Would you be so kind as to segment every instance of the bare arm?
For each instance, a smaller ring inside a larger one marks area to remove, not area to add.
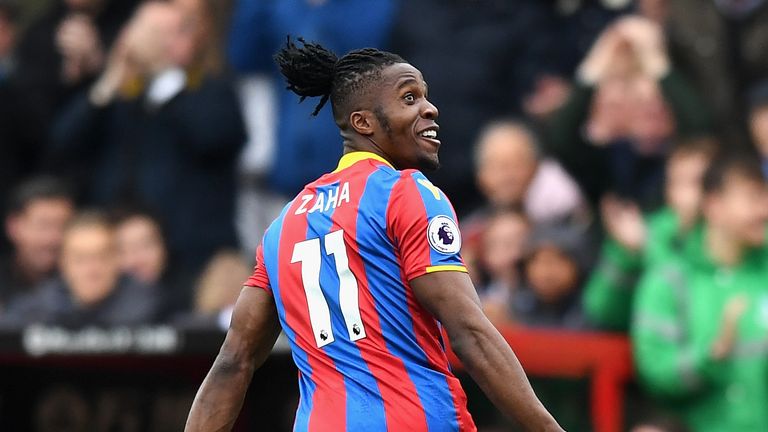
[[[262,289],[246,287],[242,290],[235,307],[230,328],[220,351],[211,369],[202,384],[194,400],[185,428],[187,432],[203,431],[208,432],[231,430],[237,418],[254,371],[264,363],[281,331],[273,297]]]
[[[504,414],[518,420],[528,431],[563,431],[558,424],[541,403],[533,391],[524,372],[511,348],[482,312],[476,292],[467,274],[459,272],[447,271],[427,274],[416,278],[410,281],[418,301],[442,323],[448,334],[453,349],[469,373],[490,399]]]

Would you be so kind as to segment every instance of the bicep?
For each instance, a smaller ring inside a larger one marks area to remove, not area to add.
[[[263,289],[245,286],[242,290],[235,305],[230,326],[222,350],[234,357],[234,360],[254,360],[258,363],[264,360],[271,350],[280,332],[280,325],[275,303],[271,293]]]
[[[479,298],[473,285],[467,273],[458,271],[440,271],[422,275],[411,280],[410,283],[417,301],[445,327],[450,336],[457,330],[464,329],[478,325],[483,321],[487,320],[482,311]]]

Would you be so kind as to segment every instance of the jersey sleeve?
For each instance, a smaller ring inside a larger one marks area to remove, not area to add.
[[[446,195],[436,187],[419,171],[403,171],[401,178],[394,184],[387,209],[387,232],[394,245],[406,280],[411,280],[427,273],[442,271],[467,271],[460,254],[461,244],[461,235],[454,210]]]
[[[256,257],[256,262],[253,273],[244,284],[245,286],[263,289],[271,294],[271,288],[268,275],[264,263],[263,248],[261,245],[257,248]]]

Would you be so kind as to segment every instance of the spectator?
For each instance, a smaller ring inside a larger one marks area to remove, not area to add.
[[[91,212],[85,212],[75,217],[68,226],[64,234],[60,262],[61,278],[43,285],[36,291],[18,299],[9,306],[5,321],[10,325],[27,325],[33,323],[55,324],[70,327],[79,327],[91,325],[136,325],[150,322],[154,319],[157,307],[156,293],[153,287],[146,286],[126,277],[121,277],[114,239],[114,229],[103,214]]]
[[[185,24],[193,27],[191,44],[198,48],[192,54],[188,69],[203,71],[210,74],[221,74],[224,68],[223,50],[225,45],[222,40],[224,31],[222,27],[222,17],[226,12],[226,1],[210,0],[172,0],[171,2],[179,8],[182,13]]]
[[[768,79],[752,89],[750,93],[749,102],[749,125],[752,141],[760,156],[762,163],[764,173],[768,177]]]
[[[552,39],[547,50],[546,57],[553,64],[548,64],[545,70],[536,76],[534,85],[523,101],[523,107],[527,118],[536,122],[537,127],[546,128],[551,116],[566,102],[571,90],[570,80],[564,77],[570,77],[585,55],[596,38],[610,22],[629,10],[629,1],[557,1],[549,3],[551,22],[548,32]],[[642,0],[638,3],[649,3]]]
[[[0,3],[0,80],[5,79],[8,75],[13,60],[12,55],[15,45],[16,36],[17,32],[16,29],[18,13],[18,9],[14,1],[5,0]]]
[[[703,179],[703,222],[687,238],[681,256],[648,269],[639,285],[633,313],[631,332],[639,381],[649,392],[682,417],[690,428],[697,431],[747,431],[768,430],[768,412],[764,408],[768,401],[768,357],[765,350],[765,330],[768,325],[765,312],[765,282],[768,277],[765,227],[768,222],[768,188],[759,163],[751,154],[745,156],[716,158]]]
[[[666,23],[671,54],[680,71],[690,78],[706,104],[713,114],[717,131],[733,145],[743,147],[748,142],[747,111],[748,90],[768,76],[768,47],[766,43],[765,24],[768,20],[768,6],[766,0],[679,0],[671,1],[667,0],[669,11]]]
[[[239,295],[242,281],[247,279],[253,272],[244,261],[238,251],[221,251],[214,256],[205,268],[196,285],[196,292],[193,312],[179,316],[175,324],[184,327],[191,327],[214,328],[222,330],[228,329],[235,303]]]
[[[567,103],[554,115],[549,131],[548,144],[551,150],[580,183],[590,202],[596,204],[605,191],[612,189],[624,197],[639,201],[643,208],[652,207],[660,201],[664,158],[673,138],[696,136],[706,131],[708,127],[707,114],[693,91],[671,64],[664,46],[664,35],[660,27],[647,19],[631,16],[620,19],[604,31],[578,70],[575,87]]]
[[[147,211],[136,210],[120,212],[116,218],[115,227],[116,244],[119,264],[121,271],[143,284],[155,287],[158,291],[156,295],[160,301],[159,319],[164,320],[186,308],[189,302],[189,294],[186,288],[192,281],[181,281],[182,276],[170,257],[161,225],[158,220]]]
[[[699,220],[701,196],[701,180],[717,148],[716,142],[706,138],[683,141],[673,149],[666,164],[665,186],[666,206],[644,217],[636,204],[611,196],[604,198],[602,204],[602,218],[608,237],[604,242],[599,263],[592,273],[586,285],[584,304],[587,317],[592,324],[603,329],[624,331],[628,328],[635,285],[644,268],[663,263],[681,253],[681,247],[686,236]]]
[[[59,255],[64,228],[74,212],[74,206],[71,194],[57,179],[46,177],[39,177],[27,181],[17,186],[11,195],[5,220],[5,230],[13,246],[14,251],[0,260],[0,311],[14,297],[31,292],[36,286],[54,275]]]
[[[487,202],[487,206],[470,214],[463,222],[463,231],[466,241],[462,252],[471,260],[474,256],[482,256],[481,265],[491,279],[482,292],[486,313],[493,317],[509,318],[510,291],[517,285],[517,276],[510,278],[509,273],[515,273],[530,225],[551,224],[569,225],[586,231],[591,221],[590,212],[577,185],[555,160],[541,156],[534,132],[522,123],[514,120],[492,122],[484,128],[479,137],[475,149],[476,182]]]
[[[34,121],[28,101],[19,86],[16,50],[18,9],[14,0],[0,0],[0,203],[6,204],[10,187],[31,174],[37,166],[39,150],[39,144],[35,138],[35,132],[40,126]],[[7,253],[8,245],[4,235],[0,235],[0,254]]]
[[[494,322],[502,322],[511,320],[509,305],[521,282],[519,269],[530,230],[529,221],[520,213],[508,210],[499,212],[491,216],[482,235],[481,260],[487,283],[477,287],[483,287],[479,292],[485,314]]]
[[[20,42],[18,53],[18,65],[20,82],[24,95],[35,108],[36,141],[43,141],[57,111],[72,96],[89,85],[101,71],[109,48],[123,23],[128,17],[138,0],[55,0],[51,8],[28,28]]]
[[[475,149],[476,177],[479,188],[492,209],[521,209],[533,224],[546,224],[569,221],[585,224],[589,221],[589,212],[577,185],[556,161],[542,156],[534,133],[522,123],[511,121],[501,121],[488,125],[482,132]]]
[[[72,172],[83,158],[88,164],[79,170],[86,173],[80,184],[87,190],[88,203],[102,205],[136,205],[150,207],[167,225],[167,239],[171,255],[177,257],[180,268],[194,276],[218,249],[238,246],[234,226],[235,163],[245,138],[238,102],[228,80],[204,67],[203,53],[208,47],[200,45],[201,33],[211,28],[204,24],[204,19],[190,20],[184,9],[172,3],[150,2],[140,8],[128,25],[112,52],[105,71],[88,93],[77,98],[60,116],[54,128],[52,147],[61,165]]]
[[[536,327],[575,328],[583,327],[583,320],[578,299],[585,270],[582,255],[584,239],[582,234],[579,230],[541,226],[534,230],[528,245],[526,257],[523,264],[525,285],[512,296],[512,313],[516,321],[524,325]]]

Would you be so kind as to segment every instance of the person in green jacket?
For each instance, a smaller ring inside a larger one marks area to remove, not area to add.
[[[703,182],[702,223],[697,225],[685,241],[682,255],[655,264],[645,272],[637,289],[630,332],[639,382],[649,392],[697,432],[749,431],[768,431],[768,254],[765,228],[768,221],[768,187],[756,157],[717,158],[705,175]]]
[[[710,139],[701,138],[681,142],[672,150],[666,163],[665,198],[666,206],[644,217],[635,203],[622,201],[612,196],[608,196],[602,200],[601,210],[606,236],[598,263],[587,282],[583,298],[584,311],[588,321],[591,325],[604,330],[625,331],[629,328],[630,310],[636,284],[643,269],[657,262],[663,262],[679,254],[681,244],[686,234],[695,224],[698,218],[701,195],[701,179],[716,149],[716,144]]]

